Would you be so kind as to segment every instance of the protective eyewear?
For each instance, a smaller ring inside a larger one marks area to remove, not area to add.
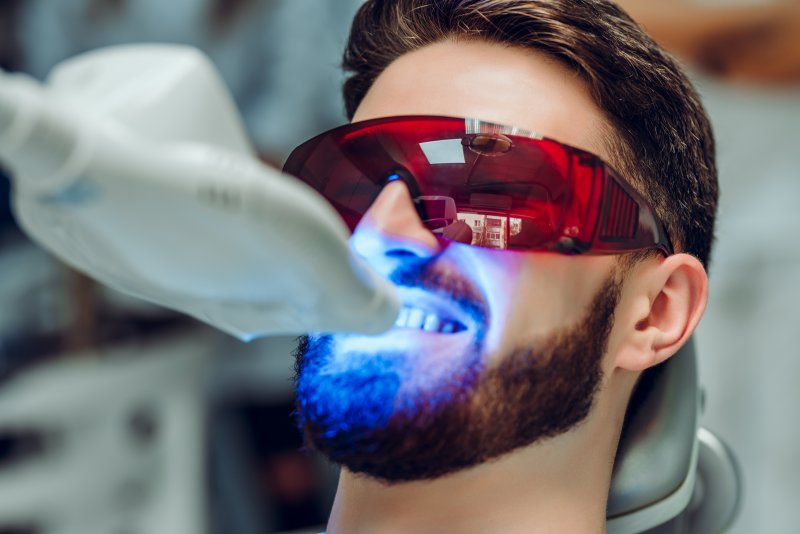
[[[353,123],[325,132],[303,143],[292,152],[282,170],[297,177],[325,196],[353,231],[385,185],[397,179],[406,182],[420,219],[430,230],[442,238],[487,248],[517,250],[546,250],[568,253],[614,254],[656,247],[668,256],[674,252],[663,225],[647,202],[608,165],[595,155],[522,129],[471,119],[431,116],[398,116]]]

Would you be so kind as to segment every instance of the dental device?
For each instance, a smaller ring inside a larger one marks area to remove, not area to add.
[[[188,314],[246,341],[259,336],[324,331],[378,333],[389,329],[398,315],[399,301],[393,286],[368,267],[348,246],[349,229],[323,197],[303,183],[259,162],[247,139],[239,115],[226,88],[210,62],[195,49],[172,45],[137,45],[102,49],[68,60],[55,68],[44,85],[20,74],[0,73],[0,161],[12,174],[15,217],[31,238],[71,266],[118,290]]]

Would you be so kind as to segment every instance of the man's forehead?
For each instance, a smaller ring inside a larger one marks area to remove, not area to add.
[[[577,74],[546,55],[530,50],[482,41],[443,41],[401,56],[382,72],[365,96],[354,116],[354,121],[396,115],[443,115],[474,118],[523,128],[589,151],[609,160],[605,134],[611,130],[602,112],[593,101],[586,84]]]

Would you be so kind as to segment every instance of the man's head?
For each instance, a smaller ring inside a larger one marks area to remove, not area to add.
[[[622,11],[605,1],[400,0],[391,2],[368,1],[356,16],[344,63],[352,73],[344,88],[348,113],[354,121],[401,115],[439,115],[474,118],[533,131],[595,154],[613,165],[648,202],[663,222],[678,254],[665,258],[658,253],[574,257],[550,252],[493,251],[459,243],[446,245],[421,223],[407,186],[400,179],[385,186],[354,233],[352,246],[370,263],[398,285],[405,309],[396,328],[381,336],[310,336],[298,350],[298,403],[303,426],[311,444],[350,469],[386,480],[410,480],[436,477],[477,464],[572,429],[587,418],[600,395],[626,400],[638,372],[667,358],[685,342],[702,314],[707,287],[704,269],[712,239],[716,186],[711,130],[695,94],[675,64]],[[445,322],[460,325],[451,332],[440,331]],[[626,386],[625,396],[613,390]],[[624,400],[613,407],[624,411]]]

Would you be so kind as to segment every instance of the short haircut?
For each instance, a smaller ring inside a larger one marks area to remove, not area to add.
[[[692,254],[707,266],[714,233],[714,224],[718,193],[714,138],[708,118],[693,87],[675,60],[658,45],[617,5],[607,0],[367,0],[355,17],[344,57],[344,68],[349,74],[343,88],[346,111],[350,118],[377,77],[392,61],[407,53],[444,40],[481,40],[534,50],[552,57],[577,73],[586,81],[594,101],[605,114],[613,128],[607,140],[612,165],[648,200],[664,223],[676,250]]]

